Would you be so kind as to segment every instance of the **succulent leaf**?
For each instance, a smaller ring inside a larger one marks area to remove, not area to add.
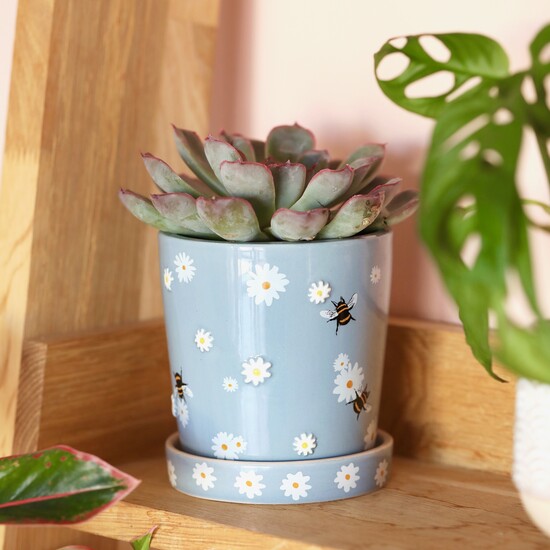
[[[266,147],[265,142],[260,140],[250,139],[251,144],[253,148],[255,156],[255,162],[264,162],[266,155]]]
[[[119,189],[119,197],[124,206],[137,218],[141,221],[162,231],[178,234],[184,234],[185,228],[178,224],[166,218],[160,214],[149,199],[129,190]]]
[[[329,154],[327,150],[311,150],[307,151],[299,157],[298,162],[304,165],[308,172],[312,176],[319,171],[328,167],[329,158]]]
[[[190,194],[194,197],[200,196],[200,192],[195,189],[185,181],[166,163],[160,159],[149,153],[144,153],[142,156],[145,166],[154,183],[163,191],[167,193],[181,192]]]
[[[225,161],[221,163],[220,172],[220,178],[229,195],[239,197],[248,201],[254,209],[261,228],[268,227],[270,223],[271,216],[275,210],[275,189],[272,175],[269,169],[264,165],[259,163],[243,162],[231,162]]]
[[[168,193],[160,195],[151,195],[152,204],[163,217],[171,221],[188,230],[187,234],[199,237],[211,237],[215,235],[202,221],[199,217],[197,212],[195,199],[191,195],[184,193]]]
[[[255,212],[250,203],[243,199],[235,197],[227,197],[207,199],[203,197],[199,197],[196,202],[197,211],[200,217],[209,229],[224,239],[230,241],[246,242],[254,240],[263,241],[267,239],[267,236],[261,232]]]
[[[226,139],[226,141],[239,151],[244,159],[252,162],[256,161],[255,151],[251,141],[238,133],[233,135],[222,132],[222,136]]]
[[[211,135],[205,140],[204,147],[204,151],[207,159],[218,181],[222,181],[221,178],[220,170],[222,162],[227,161],[239,161],[243,160],[243,156],[240,151],[239,151],[229,143],[225,141],[213,138]],[[220,188],[224,191],[220,194],[226,195],[228,194],[222,182]]]
[[[360,147],[351,154],[346,160],[341,163],[340,168],[347,164],[351,164],[355,161],[359,159],[371,157],[376,157],[379,161],[377,168],[381,163],[385,156],[385,144],[370,143],[372,144],[366,144]]]
[[[345,200],[353,195],[358,194],[360,190],[367,182],[371,173],[373,173],[373,165],[377,162],[377,157],[358,158],[349,165],[354,169],[353,179],[349,188],[344,197]]]
[[[347,200],[338,211],[333,219],[318,233],[318,238],[325,239],[329,239],[349,237],[358,233],[373,223],[380,213],[384,199],[384,193],[382,191],[369,195],[356,195]]]
[[[223,189],[207,160],[202,142],[196,133],[191,131],[177,128],[173,126],[175,140],[178,151],[181,157],[197,177],[218,193],[223,194]]]
[[[370,194],[376,191],[384,190],[385,201],[386,205],[393,197],[398,190],[402,181],[402,178],[396,178],[376,177],[360,190],[358,194]]]
[[[388,226],[393,226],[411,216],[417,209],[419,204],[418,193],[413,190],[405,190],[394,197],[384,208],[384,213],[383,213],[385,221]]]
[[[288,162],[284,164],[275,164],[267,166],[271,171],[273,177],[276,195],[276,208],[290,208],[301,196],[305,188],[306,176],[306,169],[304,165],[300,164],[293,164]]]
[[[308,130],[296,124],[292,126],[283,125],[273,128],[267,137],[266,146],[266,151],[267,155],[276,161],[283,162],[289,160],[292,162],[297,162],[300,156],[308,150],[314,149],[315,145],[315,140],[313,134]]]
[[[329,210],[326,208],[319,208],[304,212],[282,208],[276,211],[273,216],[271,222],[271,232],[278,238],[286,241],[313,240],[327,222],[329,217]]]
[[[344,196],[351,184],[354,172],[353,168],[347,166],[339,170],[324,169],[319,172],[311,179],[302,196],[292,207],[293,210],[304,211],[310,210],[321,207],[329,207],[338,202],[339,199]]]

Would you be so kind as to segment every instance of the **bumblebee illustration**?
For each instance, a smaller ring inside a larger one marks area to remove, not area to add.
[[[186,383],[183,382],[182,377],[180,373],[175,373],[175,385],[177,392],[179,398],[185,400],[185,395],[192,397],[193,395],[191,391],[188,387]]]
[[[367,390],[367,384],[360,394],[355,389],[356,398],[346,404],[352,404],[354,412],[357,414],[357,421],[360,415],[363,410],[367,412],[371,410],[372,406],[366,402],[370,394]]]
[[[355,319],[350,312],[356,304],[358,297],[355,292],[347,303],[343,297],[340,297],[340,301],[337,303],[331,300],[335,307],[335,310],[322,310],[320,313],[321,316],[328,319],[328,322],[336,320],[336,334],[338,334],[338,328],[349,323],[350,321]]]

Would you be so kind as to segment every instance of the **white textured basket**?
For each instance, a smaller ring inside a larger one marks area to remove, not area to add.
[[[516,410],[514,444],[514,455],[513,480],[520,493],[522,501],[526,510],[536,525],[550,537],[550,385],[524,379],[520,379],[517,384],[516,397]]]

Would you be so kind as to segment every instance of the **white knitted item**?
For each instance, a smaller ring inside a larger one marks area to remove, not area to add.
[[[515,484],[520,491],[541,499],[550,500],[550,385],[524,379],[520,379],[517,384],[516,395],[516,410],[514,444],[514,456],[513,479]]]

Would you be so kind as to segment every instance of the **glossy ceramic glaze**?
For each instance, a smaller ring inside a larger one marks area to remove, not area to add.
[[[208,459],[180,451],[177,434],[173,434],[166,443],[168,477],[173,487],[192,496],[229,502],[260,504],[298,504],[336,500],[364,495],[383,487],[387,482],[391,468],[393,440],[389,434],[379,430],[375,446],[367,451],[338,457],[304,461],[261,462]]]
[[[381,233],[337,241],[316,241],[308,243],[233,243],[199,240],[160,234],[160,257],[164,305],[173,389],[172,400],[183,450],[199,456],[260,461],[309,460],[357,453],[373,446],[377,427],[391,275],[391,233]]]

